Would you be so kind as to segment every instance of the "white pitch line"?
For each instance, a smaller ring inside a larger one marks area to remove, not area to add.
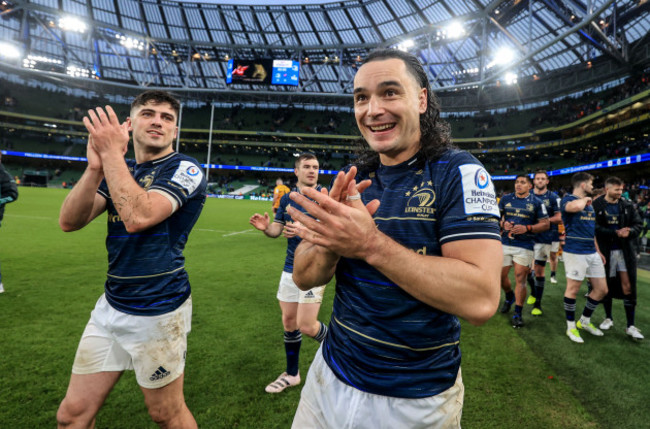
[[[218,233],[230,232],[227,230],[217,230],[211,229],[195,228],[194,231],[215,232]]]
[[[223,235],[223,237],[231,236],[234,235],[241,234],[249,232],[253,231],[251,230],[253,229],[249,229],[247,230],[241,231]]]

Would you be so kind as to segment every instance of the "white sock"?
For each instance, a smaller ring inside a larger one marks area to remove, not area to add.
[[[567,319],[567,329],[569,330],[576,329],[576,322],[574,321],[568,321]]]

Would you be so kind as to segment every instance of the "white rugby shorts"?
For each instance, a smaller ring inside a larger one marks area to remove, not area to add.
[[[503,245],[503,262],[502,266],[504,267],[513,265],[513,262],[523,266],[530,267],[533,261],[534,254],[533,250],[526,249],[519,247]]]
[[[100,372],[134,370],[138,384],[144,388],[153,389],[163,387],[183,374],[187,347],[187,334],[191,331],[192,298],[190,297],[178,308],[172,312],[156,316],[139,316],[125,313],[112,308],[103,294],[98,300],[84,331],[78,347],[72,369],[72,374],[91,374]]]
[[[301,304],[306,303],[321,303],[326,285],[315,287],[307,291],[300,290],[293,280],[292,273],[284,272],[283,270],[281,277],[277,294],[277,300],[284,302],[297,302]]]
[[[577,254],[566,252],[563,252],[563,257],[566,275],[567,278],[578,281],[582,281],[585,277],[590,278],[606,278],[604,265],[600,256],[597,252],[590,254]]]
[[[454,385],[442,393],[430,397],[410,399],[371,394],[352,387],[339,380],[324,361],[321,347],[317,352],[314,360],[309,370],[305,384],[301,393],[301,398],[292,425],[292,429],[363,429],[367,428],[452,429],[460,428],[464,394],[464,387],[460,370]]]

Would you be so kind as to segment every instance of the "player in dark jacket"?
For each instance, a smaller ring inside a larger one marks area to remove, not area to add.
[[[1,151],[0,154],[0,225],[4,215],[5,205],[14,201],[18,198],[18,190],[14,179],[7,171],[1,163]],[[4,287],[2,281],[2,276],[0,271],[0,293],[4,293]]]
[[[593,206],[596,212],[596,237],[600,250],[606,258],[606,268],[608,288],[609,292],[602,302],[606,312],[606,318],[599,327],[606,330],[613,327],[612,306],[612,298],[623,299],[627,320],[626,333],[634,339],[640,340],[644,338],[640,332],[634,325],[634,319],[636,303],[636,273],[637,267],[635,243],[643,227],[643,222],[632,202],[621,197],[623,186],[623,181],[615,177],[611,177],[606,180],[606,194],[593,201]]]

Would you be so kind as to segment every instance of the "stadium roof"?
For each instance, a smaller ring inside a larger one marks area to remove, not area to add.
[[[0,42],[10,43],[19,53],[16,59],[7,58],[6,49],[0,49],[0,64],[14,72],[36,71],[51,76],[71,75],[81,87],[93,80],[125,86],[173,88],[222,100],[261,97],[269,99],[309,99],[325,103],[348,103],[356,68],[370,50],[379,47],[397,47],[417,54],[426,67],[435,89],[475,94],[517,82],[522,86],[545,82],[546,90],[536,92],[547,97],[560,90],[568,91],[625,75],[647,66],[649,60],[650,0],[358,0],[280,5],[254,0],[241,4],[174,2],[166,0],[0,0]],[[229,58],[248,60],[264,58],[291,59],[301,62],[299,87],[277,86],[260,87],[248,84],[227,85],[224,81]],[[578,77],[592,68],[590,78]]]

